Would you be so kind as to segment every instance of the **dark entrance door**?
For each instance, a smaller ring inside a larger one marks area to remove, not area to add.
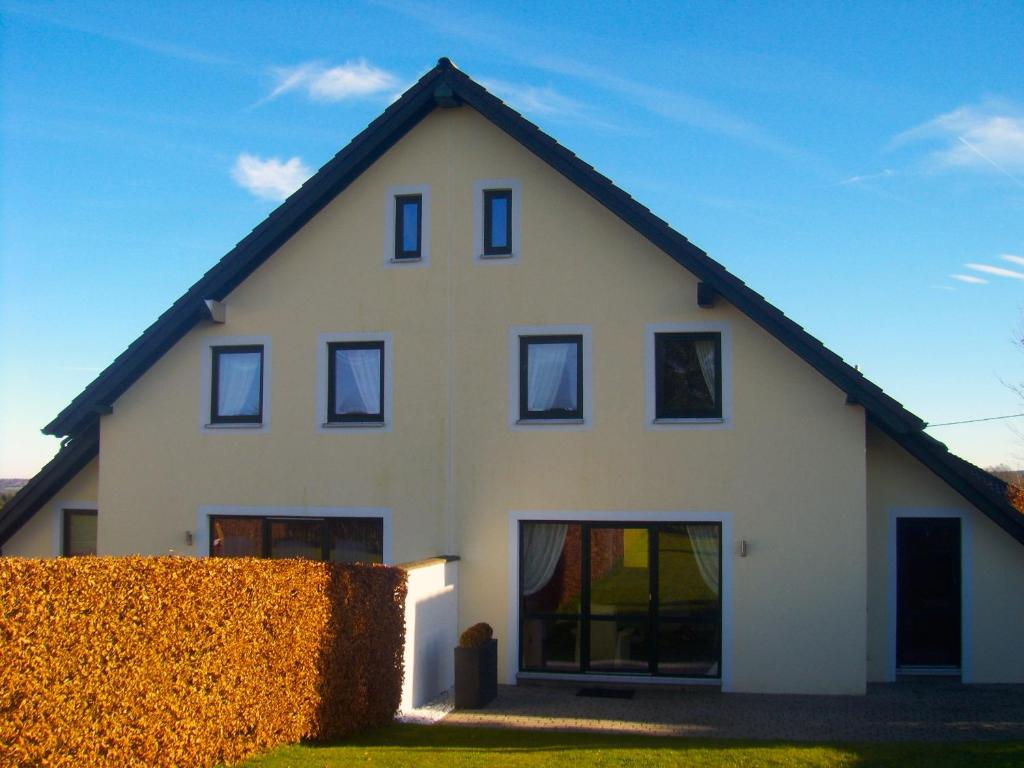
[[[905,669],[922,668],[959,668],[961,664],[961,521],[957,518],[897,518],[897,667]]]

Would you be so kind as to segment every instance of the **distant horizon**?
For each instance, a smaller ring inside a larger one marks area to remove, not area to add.
[[[28,479],[56,453],[60,441],[39,431],[210,267],[443,55],[626,190],[917,415],[937,425],[927,432],[978,466],[1024,468],[1024,418],[996,419],[1024,411],[1024,401],[1009,385],[1024,383],[1024,350],[1017,346],[1024,320],[1024,83],[1012,65],[1024,47],[1024,4],[1005,1],[968,9],[952,4],[774,8],[744,2],[723,6],[646,5],[642,14],[617,4],[571,2],[522,8],[487,2],[435,4],[392,0],[310,5],[299,15],[289,3],[267,3],[255,14],[233,4],[112,5],[91,1],[38,5],[0,0],[0,209],[0,476]]]

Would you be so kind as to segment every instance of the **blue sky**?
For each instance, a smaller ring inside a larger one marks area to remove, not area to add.
[[[1020,413],[1024,404],[1008,385],[1024,381],[1024,351],[1018,349],[1024,292],[1024,3],[791,4],[739,3],[646,4],[445,2],[201,3],[0,2],[0,477],[31,476],[58,448],[38,430],[210,266],[443,54],[638,198],[924,419],[936,423]],[[931,433],[977,464],[1024,465],[1024,419],[934,428]]]

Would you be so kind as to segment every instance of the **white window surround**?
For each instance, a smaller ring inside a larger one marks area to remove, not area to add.
[[[380,518],[383,522],[382,558],[384,564],[393,565],[392,542],[392,509],[384,507],[315,507],[234,506],[213,505],[199,507],[193,541],[194,553],[196,557],[208,557],[210,549],[209,533],[211,516],[306,517],[333,518]]]
[[[731,331],[728,324],[720,322],[698,322],[694,323],[669,323],[647,324],[645,331],[645,428],[650,431],[705,430],[731,429],[733,424],[732,411]],[[656,376],[655,333],[698,333],[719,333],[721,337],[722,418],[656,419],[656,395],[655,384]]]
[[[271,417],[271,341],[269,336],[211,336],[203,338],[201,346],[200,377],[199,418],[200,430],[205,433],[264,433],[269,432]],[[243,346],[246,345],[263,345],[262,390],[263,395],[262,410],[262,422],[258,424],[234,423],[210,424],[210,413],[212,390],[212,348],[222,346]]]
[[[971,629],[973,621],[972,612],[972,535],[970,514],[967,510],[942,508],[916,508],[893,508],[889,510],[887,538],[887,644],[886,673],[888,682],[895,682],[897,674],[896,658],[897,652],[897,519],[902,518],[960,518],[961,548],[961,660],[960,675],[962,684],[973,683]]]
[[[576,682],[627,682],[631,684],[678,682],[699,685],[720,685],[723,692],[732,691],[733,565],[734,548],[731,513],[718,512],[652,511],[517,511],[509,512],[508,535],[509,549],[508,572],[508,628],[506,684],[516,685],[517,677],[545,679],[567,679]],[[721,523],[721,675],[719,679],[633,676],[589,674],[539,673],[519,673],[519,524],[523,521],[553,521],[665,523],[716,522]]]
[[[388,332],[356,332],[354,333],[326,333],[318,335],[316,389],[315,397],[316,409],[316,430],[321,433],[391,432],[393,420],[393,355],[392,334]],[[384,389],[382,396],[384,415],[384,422],[344,422],[328,423],[327,414],[327,386],[330,361],[328,359],[328,344],[336,342],[362,342],[365,341],[378,341],[384,343]]]
[[[521,252],[521,211],[522,183],[517,179],[489,179],[475,182],[473,190],[473,238],[472,247],[473,261],[481,263],[502,263],[511,264],[520,262]],[[511,255],[484,255],[484,192],[488,190],[506,190],[511,190]]]
[[[591,325],[542,325],[540,326],[511,326],[509,332],[508,426],[511,431],[589,431],[593,425],[593,410],[594,392],[593,387],[591,329]],[[578,335],[582,337],[582,369],[583,419],[554,420],[521,420],[519,412],[520,400],[520,345],[519,341],[521,336],[543,336],[547,335]]]
[[[388,188],[386,194],[384,221],[385,225],[384,240],[384,267],[389,268],[413,268],[429,266],[430,258],[431,209],[430,194],[430,184],[393,186]],[[395,259],[395,233],[396,197],[404,195],[420,195],[422,200],[421,205],[421,257],[417,259]]]
[[[62,500],[54,504],[54,518],[53,557],[62,557],[63,551],[64,513],[68,510],[74,510],[93,511],[97,513],[97,527],[98,525],[98,506],[96,501],[86,501]]]

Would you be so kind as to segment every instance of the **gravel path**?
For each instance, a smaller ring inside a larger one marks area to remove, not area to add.
[[[823,696],[728,694],[707,690],[667,691],[636,687],[633,700],[576,696],[576,687],[500,686],[498,698],[484,709],[455,711],[443,719],[445,724],[518,728],[578,730],[718,738],[800,741],[832,740],[850,742],[891,741],[954,741],[1024,739],[1024,685],[967,686],[943,681],[870,686],[866,696]]]

